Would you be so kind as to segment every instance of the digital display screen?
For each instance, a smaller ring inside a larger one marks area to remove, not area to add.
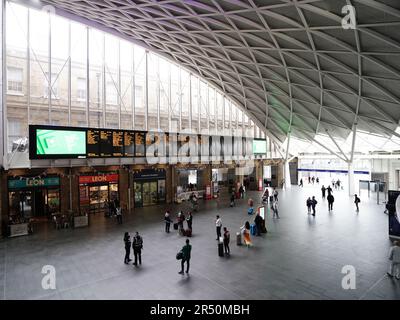
[[[145,155],[145,133],[143,132],[136,132],[135,135],[135,156],[138,157],[144,157]]]
[[[124,132],[124,156],[127,157],[134,157],[135,153],[135,137],[134,132],[126,132],[128,131]]]
[[[100,143],[99,145],[100,139],[100,134],[99,130],[94,130],[91,129],[87,130],[87,156],[90,157],[99,157],[100,155]]]
[[[124,154],[124,132],[122,131],[113,131],[113,156],[116,157],[122,157]]]
[[[113,131],[111,130],[100,130],[100,156],[103,157],[111,157],[113,154]]]
[[[267,151],[266,140],[263,139],[263,140],[254,139],[253,142],[253,147],[252,149],[254,154],[266,154]]]
[[[36,155],[78,155],[86,156],[86,131],[68,130],[46,129],[36,129]]]

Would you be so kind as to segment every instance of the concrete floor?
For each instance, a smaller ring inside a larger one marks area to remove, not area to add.
[[[201,211],[194,214],[192,245],[193,244],[190,276],[177,274],[181,266],[174,257],[186,240],[175,233],[165,234],[163,220],[164,208],[158,207],[139,209],[125,217],[123,225],[117,225],[115,221],[101,217],[94,217],[89,228],[70,230],[55,230],[51,227],[42,229],[30,236],[1,240],[0,245],[0,298],[5,299],[400,299],[400,281],[389,279],[386,274],[388,264],[387,255],[391,243],[388,238],[388,219],[383,206],[379,206],[366,196],[361,197],[360,213],[355,212],[353,201],[344,191],[334,192],[335,197],[334,212],[328,213],[326,201],[321,199],[319,188],[293,186],[292,188],[279,194],[280,220],[272,219],[269,211],[267,217],[268,234],[253,238],[254,248],[236,247],[235,233],[248,218],[245,200],[240,200],[235,208],[228,208],[228,199],[222,200],[218,210],[215,201],[201,202]],[[124,249],[122,238],[125,231],[134,233],[137,229],[144,237],[143,264],[139,269],[123,263]],[[216,213],[222,215],[223,225],[231,229],[231,257],[225,258],[218,257],[214,220]],[[44,265],[53,265],[56,269],[56,290],[44,290],[41,286],[42,277],[41,270]],[[344,290],[341,285],[343,276],[341,270],[346,264],[356,267],[356,290]],[[306,197],[315,194],[318,201],[316,218],[308,215],[305,205]],[[260,193],[250,191],[249,195],[258,201]]]

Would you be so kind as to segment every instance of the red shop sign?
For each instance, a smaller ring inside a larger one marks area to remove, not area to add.
[[[106,175],[86,176],[79,176],[79,183],[82,184],[98,183],[105,182],[112,182],[117,183],[119,178],[119,175],[117,174],[106,174]]]

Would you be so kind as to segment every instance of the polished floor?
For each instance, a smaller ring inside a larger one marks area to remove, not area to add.
[[[163,207],[144,208],[125,216],[123,225],[117,225],[115,221],[101,217],[93,217],[90,228],[70,230],[41,229],[31,236],[0,240],[0,298],[5,299],[400,299],[400,282],[386,277],[388,264],[387,255],[391,243],[388,237],[388,219],[383,205],[377,205],[375,200],[366,194],[361,197],[360,212],[356,213],[352,199],[343,191],[334,191],[335,199],[334,210],[328,214],[326,201],[321,199],[319,188],[294,186],[287,190],[280,190],[279,197],[280,220],[272,219],[269,211],[267,218],[268,234],[253,238],[254,247],[249,248],[236,246],[235,233],[244,222],[249,219],[246,210],[246,200],[240,200],[235,208],[228,207],[228,200],[202,202],[200,211],[194,215],[192,245],[193,245],[190,275],[179,275],[180,264],[174,257],[186,240],[172,231],[169,235],[164,232]],[[137,268],[123,263],[124,251],[122,238],[125,231],[142,233],[144,239],[143,264]],[[218,257],[214,221],[216,213],[222,217],[223,223],[231,232],[231,257]],[[43,290],[41,284],[43,275],[41,271],[44,265],[53,265],[56,270],[56,290]],[[346,265],[353,265],[356,271],[356,290],[343,290],[341,268]],[[316,195],[318,201],[316,218],[308,215],[305,205],[306,196]],[[248,196],[253,197],[258,202],[261,193],[249,192]]]

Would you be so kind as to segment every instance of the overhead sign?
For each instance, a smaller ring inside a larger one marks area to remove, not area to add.
[[[265,139],[254,139],[253,142],[253,153],[256,154],[266,154],[267,150],[266,141]]]
[[[119,179],[119,175],[117,174],[107,174],[103,175],[85,176],[79,176],[79,183],[82,184],[89,184],[106,182],[109,183],[109,182],[113,183],[117,183]]]
[[[12,179],[8,180],[8,188],[11,189],[32,188],[38,187],[42,187],[59,186],[60,184],[60,178],[58,177],[47,177],[45,178],[28,178]]]

